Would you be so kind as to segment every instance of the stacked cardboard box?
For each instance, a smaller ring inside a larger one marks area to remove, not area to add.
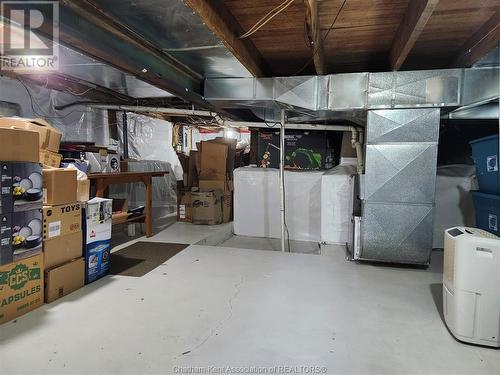
[[[2,142],[0,149],[0,298],[0,324],[24,314],[38,307],[43,304],[43,258],[41,254],[42,248],[42,171],[39,161],[39,134],[35,132],[14,127],[0,126],[0,138]]]
[[[59,153],[58,155],[61,138],[62,136],[60,132],[43,119],[29,119],[13,117],[4,117],[0,119],[0,128],[9,129],[13,128],[37,132],[39,138],[37,150],[38,156],[38,161],[45,166],[54,167],[59,167],[62,157]]]
[[[84,247],[85,269],[85,283],[88,284],[106,275],[110,269],[111,259],[111,239],[112,217],[112,199],[98,198],[93,198],[85,203],[84,212]]]
[[[82,256],[82,212],[81,203],[77,202],[77,174],[76,170],[57,168],[50,169],[46,168],[43,170],[44,184],[44,205],[43,209],[44,223],[44,253],[45,275],[45,302],[50,303],[84,286],[84,260]]]
[[[236,152],[236,140],[221,138],[216,139],[202,142],[198,144],[198,151],[191,151],[188,161],[180,157],[184,170],[184,186],[178,190],[178,220],[191,222],[195,224],[218,224],[231,221],[232,213],[233,174]]]

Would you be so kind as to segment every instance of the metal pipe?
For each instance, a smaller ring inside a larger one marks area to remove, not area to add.
[[[310,130],[333,131],[350,131],[353,129],[357,130],[357,127],[345,125],[338,125],[334,124],[330,125],[314,124],[303,124],[287,123],[285,126],[286,129],[295,130]],[[273,128],[273,126],[268,126],[270,125],[263,122],[256,122],[234,121],[221,121],[221,126],[226,126],[238,128]],[[276,129],[281,124],[276,124]]]
[[[128,139],[128,125],[127,114],[124,110],[122,117],[123,146],[123,155],[124,159],[129,159]]]
[[[362,130],[359,130],[355,128],[353,128],[352,130],[351,128],[352,138],[351,142],[353,149],[357,150],[356,151],[357,161],[357,170],[358,174],[364,173],[363,172],[364,167],[363,152],[362,142],[363,134],[364,134]]]
[[[207,111],[182,109],[174,108],[159,107],[139,106],[118,105],[98,104],[88,104],[88,106],[97,109],[115,110],[119,111],[140,112],[146,112],[168,114],[176,116],[189,116],[212,117],[216,117],[218,113]]]
[[[285,181],[284,183],[285,173],[284,169],[285,163],[285,138],[286,116],[285,111],[283,108],[281,111],[280,138],[280,195],[281,203],[280,201],[281,224],[281,251],[285,253],[285,198]]]

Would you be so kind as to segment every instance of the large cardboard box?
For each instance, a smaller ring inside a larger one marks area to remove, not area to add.
[[[80,232],[82,229],[82,215],[81,204],[77,202],[68,204],[55,206],[43,206],[43,236],[44,242],[58,237]]]
[[[235,164],[237,141],[236,139],[218,137],[212,140],[206,141],[210,143],[215,143],[224,144],[228,146],[228,151],[226,161],[226,173],[232,180],[232,176],[235,165]]]
[[[72,233],[64,236],[60,236],[48,241],[43,242],[44,263],[46,269],[62,264],[71,260],[82,256],[83,252],[83,234],[80,230],[79,232]]]
[[[177,213],[177,221],[182,222],[192,222],[192,212],[191,195],[191,191],[187,191],[180,188],[177,193],[178,198]]]
[[[214,190],[222,192],[222,204],[223,218],[223,222],[226,223],[230,221],[232,216],[232,200],[234,187],[232,180],[199,180],[199,190],[203,192],[206,191],[214,191]]]
[[[77,172],[75,169],[53,168],[49,169],[45,168],[43,170],[43,201],[44,205],[61,205],[77,201]]]
[[[40,150],[40,162],[43,166],[48,167],[59,168],[62,160],[62,155],[48,150]]]
[[[4,117],[0,119],[0,128],[9,128],[13,127],[38,133],[39,139],[39,149],[45,149],[57,153],[59,150],[62,134],[43,119],[31,119],[12,117]],[[6,160],[1,158],[0,158],[0,160]],[[39,152],[37,147],[37,153]]]
[[[43,274],[43,258],[41,254],[35,256],[17,261],[6,265],[0,266],[0,325],[18,317],[43,305],[44,295],[43,289],[44,285]]]
[[[289,169],[304,170],[319,170],[333,168],[336,164],[334,163],[333,140],[327,137],[327,132],[323,131],[304,131],[292,130],[286,132],[285,139],[285,168]],[[267,168],[279,168],[280,159],[279,152],[279,132],[263,131],[259,133],[258,154],[258,162],[260,167]]]
[[[228,154],[228,145],[219,143],[201,142],[200,147],[201,149],[199,179],[202,180],[226,180],[226,172],[227,168],[226,166]]]
[[[45,270],[45,302],[50,303],[79,289],[84,286],[84,279],[85,265],[84,258],[80,257],[57,267]]]
[[[23,211],[35,209],[40,207],[42,200],[42,188],[43,182],[41,165],[37,163],[15,162],[0,162],[0,213],[6,213],[16,211]]]
[[[30,162],[39,163],[39,138],[37,133],[31,131],[27,131],[15,128],[0,128],[0,138],[1,142],[0,153],[0,161],[7,161]]]
[[[90,180],[86,179],[82,180],[77,180],[77,201],[80,202],[85,202],[89,200],[90,198]]]
[[[103,198],[94,198],[85,203],[84,222],[84,242],[85,272],[85,283],[87,284],[96,280],[102,277],[108,273],[110,266],[111,248],[112,208],[112,200]]]
[[[218,190],[207,192],[196,191],[195,187],[191,193],[192,207],[192,224],[213,225],[221,224],[223,219],[222,202],[222,192]]]
[[[33,256],[42,252],[42,232],[43,228],[42,217],[42,209],[40,208],[27,211],[15,212],[0,215],[0,264],[5,264]]]

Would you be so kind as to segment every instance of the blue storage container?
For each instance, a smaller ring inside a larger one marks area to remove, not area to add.
[[[500,227],[499,223],[500,213],[500,195],[495,195],[487,194],[479,192],[472,192],[474,202],[476,218],[476,227],[490,232],[500,237]]]
[[[499,154],[499,136],[497,135],[490,136],[469,142],[472,148],[472,154],[476,167],[476,173],[478,178],[479,190],[484,193],[498,195],[500,194]]]

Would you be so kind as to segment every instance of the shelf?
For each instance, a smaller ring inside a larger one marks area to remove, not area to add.
[[[119,217],[117,218],[113,218],[112,223],[112,225],[124,224],[127,223],[144,222],[146,215],[145,214],[138,216],[134,216],[127,218]]]

